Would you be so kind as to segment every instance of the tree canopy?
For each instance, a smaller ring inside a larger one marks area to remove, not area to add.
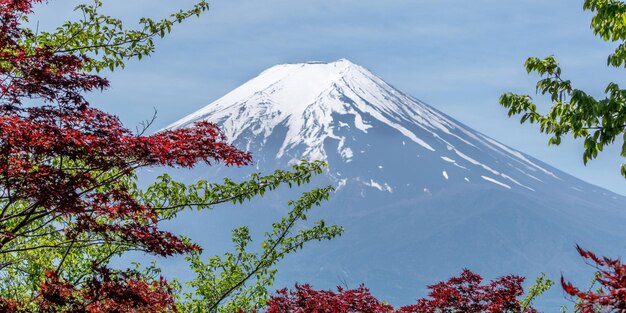
[[[551,56],[542,59],[535,57],[527,58],[525,66],[528,73],[535,72],[543,78],[537,82],[536,89],[537,94],[548,95],[552,103],[547,113],[542,114],[531,96],[508,93],[501,95],[500,104],[508,109],[509,116],[521,115],[520,121],[538,124],[541,132],[552,135],[548,144],[560,145],[562,136],[570,134],[575,138],[582,138],[584,142],[583,160],[585,164],[596,157],[606,146],[617,142],[621,143],[621,156],[626,158],[626,90],[621,88],[617,82],[609,82],[605,89],[605,97],[599,100],[583,90],[576,88],[575,84],[565,78],[555,57]],[[615,0],[585,0],[583,8],[593,13],[591,27],[595,35],[600,36],[604,41],[618,42],[619,46],[607,57],[607,65],[620,68],[626,67],[626,3]],[[621,165],[621,173],[626,178],[626,164]]]
[[[172,26],[208,9],[206,1],[198,1],[192,9],[179,11],[162,20],[140,19],[140,29],[126,29],[120,20],[99,13],[100,1],[77,6],[83,17],[80,21],[68,21],[52,33],[35,33],[22,25],[40,0],[7,0],[0,3],[0,312],[172,312],[184,307],[197,312],[232,311],[233,307],[254,307],[262,305],[274,275],[276,262],[312,240],[331,239],[343,231],[320,220],[315,226],[293,231],[309,210],[328,197],[333,188],[328,187],[311,190],[290,204],[291,210],[284,219],[273,224],[259,252],[251,252],[246,248],[251,239],[246,228],[237,228],[233,234],[235,251],[203,262],[200,255],[202,248],[189,239],[161,229],[162,221],[174,218],[178,212],[191,208],[206,209],[223,202],[239,203],[285,184],[302,184],[323,171],[324,164],[319,162],[298,164],[289,171],[278,171],[268,176],[254,175],[247,181],[237,182],[227,179],[222,183],[198,182],[188,185],[177,182],[165,174],[144,190],[137,186],[137,169],[158,166],[190,168],[202,163],[208,164],[223,163],[228,166],[244,166],[251,163],[253,156],[229,144],[217,125],[202,121],[184,129],[162,131],[146,136],[146,128],[134,134],[114,116],[90,105],[84,97],[84,93],[109,87],[108,81],[93,71],[123,67],[125,61],[148,55],[154,51],[153,37],[167,35]],[[183,297],[179,285],[162,277],[158,268],[153,265],[123,270],[109,268],[110,259],[129,251],[139,251],[165,257],[184,253],[198,277],[188,285],[193,289]]]
[[[523,294],[522,283],[524,279],[517,276],[507,276],[498,278],[486,284],[482,284],[482,277],[466,269],[459,276],[428,286],[430,297],[417,300],[415,304],[404,306],[396,309],[373,296],[368,289],[363,286],[356,289],[346,289],[338,287],[338,291],[322,290],[315,290],[309,285],[296,285],[294,290],[282,289],[272,296],[265,311],[267,313],[302,313],[306,312],[329,313],[427,313],[450,312],[481,313],[533,313],[537,312],[529,303],[525,304],[519,302],[517,298]]]

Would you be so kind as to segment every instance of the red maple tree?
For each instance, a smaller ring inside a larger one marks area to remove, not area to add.
[[[52,272],[48,272],[46,281],[42,283],[39,295],[36,300],[39,312],[84,312],[94,313],[117,312],[149,313],[154,312],[172,312],[176,310],[172,289],[163,278],[149,282],[139,273],[130,271],[118,272],[105,268],[95,268],[96,275],[85,282],[82,287],[78,288],[67,282],[63,282]]]
[[[313,290],[310,285],[296,285],[294,290],[281,289],[269,301],[265,313],[429,313],[452,312],[477,313],[515,313],[519,312],[532,313],[537,311],[531,307],[523,308],[517,298],[523,294],[523,289],[521,285],[524,279],[518,276],[504,276],[481,286],[482,277],[466,269],[459,276],[427,287],[431,290],[428,298],[419,299],[415,304],[395,309],[391,306],[382,302],[373,296],[368,289],[362,286],[356,289],[346,289],[338,288],[338,292]]]
[[[576,248],[580,255],[586,260],[590,260],[593,266],[599,270],[595,280],[600,285],[599,289],[595,291],[590,289],[585,291],[581,290],[561,277],[561,284],[566,294],[572,297],[577,301],[576,307],[580,313],[611,312],[615,312],[622,313],[626,312],[626,265],[619,260],[603,257],[599,257],[589,251],[577,246]]]
[[[278,291],[276,295],[272,296],[267,304],[266,313],[344,313],[352,312],[357,313],[389,313],[393,312],[393,307],[383,303],[370,294],[369,290],[362,286],[356,289],[344,289],[338,286],[338,291],[334,292],[329,290],[315,290],[308,284],[296,285],[294,290],[283,289]]]
[[[201,248],[159,228],[160,211],[137,201],[125,186],[115,182],[139,168],[153,166],[192,167],[199,163],[223,162],[227,165],[245,165],[251,163],[251,155],[226,143],[220,129],[214,124],[202,122],[186,129],[163,131],[153,135],[135,134],[121,124],[117,117],[90,106],[83,96],[86,92],[109,87],[108,81],[97,75],[85,73],[83,67],[90,57],[64,52],[58,48],[27,44],[34,35],[21,25],[22,18],[31,13],[34,4],[43,0],[0,0],[0,254],[14,251],[10,244],[34,231],[41,225],[55,225],[75,247],[112,242],[131,246],[135,249],[162,256],[184,253]],[[37,301],[40,312],[161,312],[175,309],[170,287],[163,279],[149,281],[133,271],[115,272],[94,263],[93,276],[77,286],[60,279],[53,268],[48,271],[38,293]],[[10,299],[0,299],[0,312],[13,312],[21,305]],[[90,234],[88,242],[77,238],[83,234]]]

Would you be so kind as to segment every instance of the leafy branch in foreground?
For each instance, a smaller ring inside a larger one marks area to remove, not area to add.
[[[528,95],[521,95],[510,93],[503,94],[500,99],[500,104],[508,109],[509,116],[521,114],[520,123],[528,122],[540,125],[540,132],[552,135],[549,140],[549,144],[559,145],[563,135],[570,134],[575,138],[582,138],[584,142],[583,162],[586,164],[589,160],[595,159],[600,151],[617,140],[621,142],[622,149],[620,155],[626,158],[626,90],[621,88],[616,82],[610,82],[605,89],[606,96],[602,99],[597,99],[581,89],[575,88],[570,81],[563,78],[559,64],[554,57],[550,56],[543,59],[532,57],[527,59],[525,66],[528,72],[535,72],[542,77],[536,84],[536,93],[549,96],[553,106],[544,114],[540,113],[532,98]],[[615,0],[585,0],[583,8],[594,13],[591,24],[594,34],[601,37],[606,41],[621,42],[607,60],[608,66],[619,67],[626,66],[626,3]],[[626,164],[621,165],[621,174],[626,178]]]
[[[229,202],[234,203],[242,203],[256,196],[263,196],[267,191],[271,191],[283,184],[287,184],[290,188],[294,185],[298,186],[308,183],[313,175],[321,174],[327,165],[321,161],[301,161],[300,163],[293,165],[291,171],[277,170],[271,175],[263,176],[258,173],[251,174],[250,179],[240,183],[235,182],[228,178],[224,178],[223,184],[213,183],[202,180],[192,184],[186,184],[174,181],[169,175],[165,174],[158,177],[157,182],[148,187],[145,191],[136,190],[135,196],[156,209],[166,218],[170,218],[182,209],[193,206],[198,209],[205,209],[217,204]]]
[[[532,307],[532,302],[548,290],[554,285],[554,282],[548,278],[542,273],[536,280],[534,284],[528,289],[525,299],[520,300],[521,309],[523,313],[527,308]]]
[[[269,294],[267,289],[273,284],[276,271],[275,264],[287,255],[301,249],[306,242],[328,240],[340,235],[344,230],[336,226],[327,226],[323,220],[317,221],[313,227],[301,229],[295,232],[298,222],[308,219],[306,214],[313,206],[317,206],[328,197],[333,188],[325,187],[306,192],[296,201],[290,201],[291,210],[288,215],[273,225],[272,231],[266,233],[259,252],[251,252],[248,247],[252,240],[247,227],[241,227],[233,231],[233,241],[235,245],[235,251],[226,253],[223,257],[215,256],[202,263],[200,253],[193,253],[187,258],[198,277],[188,284],[195,292],[185,293],[185,298],[181,305],[182,310],[186,312],[237,312],[242,309],[249,310],[264,306]],[[254,283],[245,284],[250,281]]]
[[[0,272],[4,283],[0,284],[0,297],[20,304],[23,310],[34,311],[50,304],[41,300],[44,295],[39,287],[44,281],[51,288],[62,290],[67,297],[56,302],[61,309],[65,304],[80,307],[92,302],[102,304],[105,298],[84,297],[94,293],[104,295],[104,291],[94,291],[92,283],[110,277],[118,279],[109,284],[140,284],[138,280],[143,274],[136,271],[113,272],[105,267],[113,257],[122,255],[126,252],[147,249],[135,244],[117,240],[113,237],[100,237],[91,233],[81,233],[73,240],[69,240],[51,224],[34,231],[31,237],[15,240],[12,246],[21,248],[0,254],[4,267]],[[290,203],[292,210],[283,220],[274,224],[272,232],[268,233],[263,244],[263,253],[258,255],[244,250],[250,239],[247,229],[242,228],[234,231],[235,252],[226,254],[224,264],[217,265],[215,259],[206,266],[200,261],[200,252],[190,254],[188,260],[195,271],[203,273],[189,286],[197,289],[198,295],[207,295],[203,291],[211,271],[220,271],[237,254],[239,269],[221,273],[219,277],[214,274],[211,283],[223,286],[220,290],[213,293],[214,307],[227,312],[224,306],[243,305],[249,303],[261,304],[273,279],[275,263],[286,255],[299,249],[305,243],[312,240],[330,239],[340,234],[342,230],[335,226],[327,226],[321,221],[311,228],[292,233],[298,222],[306,219],[306,212],[327,198],[333,188],[327,187],[307,192],[297,201]],[[138,189],[134,179],[123,178],[117,181],[143,205],[150,206],[164,219],[174,219],[175,213],[185,209],[207,209],[224,202],[240,203],[285,184],[290,185],[308,183],[313,174],[320,174],[325,166],[323,162],[304,162],[293,166],[291,171],[278,170],[274,174],[265,176],[253,173],[250,180],[239,183],[226,179],[224,184],[209,183],[202,181],[188,186],[174,181],[166,175],[145,190]],[[135,302],[136,306],[145,306],[148,311],[171,302],[171,306],[163,307],[165,311],[175,308],[175,289],[157,276],[144,276],[145,290],[157,288],[162,292],[149,297],[164,300],[151,306]],[[190,298],[191,302],[184,301],[177,306],[188,308],[193,305],[206,308],[207,299]],[[119,281],[123,276],[132,280],[126,283]],[[192,244],[185,238],[181,238],[185,244]],[[251,287],[247,287],[250,281],[255,281]],[[124,303],[115,302],[122,308]]]
[[[81,18],[75,21],[67,21],[52,32],[40,32],[34,36],[26,38],[25,45],[33,47],[43,46],[49,48],[56,54],[86,56],[90,57],[83,64],[85,71],[95,70],[99,71],[107,67],[112,71],[116,68],[125,66],[125,61],[135,58],[140,60],[146,56],[150,56],[155,50],[154,38],[162,38],[172,31],[174,24],[181,23],[193,16],[198,16],[209,8],[208,2],[204,0],[196,1],[191,8],[172,13],[169,17],[156,20],[144,17],[138,20],[139,27],[135,29],[124,28],[123,20],[99,13],[104,3],[100,0],[92,0],[92,4],[80,4],[74,9],[80,13]]]
[[[592,266],[596,268],[597,273],[593,283],[597,283],[601,286],[596,290],[581,290],[561,277],[561,284],[566,294],[571,297],[576,301],[575,308],[577,312],[586,313],[609,312],[626,312],[626,265],[619,260],[605,257],[599,257],[589,251],[577,246],[577,251],[585,260],[590,262]]]

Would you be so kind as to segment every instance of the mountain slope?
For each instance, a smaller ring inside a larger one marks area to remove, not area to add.
[[[467,181],[486,182],[505,188],[522,188],[532,191],[537,189],[532,187],[567,180],[570,188],[583,190],[587,187],[566,175],[556,176],[555,171],[525,155],[464,126],[427,105],[398,91],[362,67],[344,59],[331,63],[313,63],[280,65],[273,67],[211,104],[169,126],[173,128],[183,127],[203,118],[221,124],[228,138],[251,151],[263,150],[270,137],[281,142],[274,158],[291,162],[301,159],[329,159],[330,152],[341,156],[341,163],[350,163],[357,159],[370,158],[368,146],[375,137],[396,138],[396,144],[409,145],[416,157],[439,158],[440,176],[445,179],[451,179],[450,171],[460,174],[453,178]],[[370,182],[370,186],[379,186],[378,182]],[[410,157],[406,162],[419,162]]]
[[[279,65],[271,68],[216,101],[172,124],[169,128],[185,127],[198,120],[208,120],[220,124],[231,141],[254,154],[257,169],[266,171],[285,167],[300,159],[322,159],[329,162],[329,171],[316,182],[334,184],[337,190],[321,217],[347,227],[346,235],[336,241],[311,248],[285,262],[280,277],[282,283],[289,284],[295,280],[313,282],[322,287],[329,287],[346,282],[352,286],[364,282],[384,298],[399,304],[409,303],[424,289],[418,289],[458,273],[465,266],[489,276],[514,273],[532,276],[544,271],[556,279],[561,272],[586,283],[589,277],[573,248],[576,242],[601,254],[623,255],[626,236],[622,230],[626,217],[622,205],[624,197],[582,181],[473,130],[420,101],[397,90],[366,69],[347,60],[330,63],[308,63]],[[246,211],[247,219],[262,218],[258,211]]]

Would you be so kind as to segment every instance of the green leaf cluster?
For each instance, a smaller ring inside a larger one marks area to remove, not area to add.
[[[548,143],[552,145],[560,145],[562,136],[569,134],[583,140],[584,151],[582,157],[585,164],[590,160],[595,159],[606,146],[613,144],[617,139],[621,144],[621,156],[626,158],[626,91],[614,82],[608,83],[605,89],[605,98],[597,99],[580,89],[575,88],[570,81],[562,78],[560,65],[552,55],[542,59],[534,57],[527,59],[525,66],[527,71],[539,74],[541,78],[536,84],[536,94],[549,96],[552,105],[546,113],[540,113],[531,96],[508,93],[503,94],[499,101],[501,105],[508,109],[509,116],[520,115],[520,123],[528,122],[539,125],[541,132],[552,135]],[[607,65],[617,67],[626,66],[626,5],[623,1],[609,0],[585,0],[583,8],[594,13],[591,24],[592,31],[606,41],[621,42],[615,50],[608,58]],[[626,177],[626,164],[621,165],[621,174]]]
[[[216,204],[227,203],[241,204],[257,196],[263,196],[266,192],[271,191],[284,184],[290,187],[308,183],[313,175],[321,174],[326,166],[325,162],[317,161],[312,162],[303,161],[293,166],[291,171],[277,170],[272,174],[264,176],[258,173],[251,174],[248,180],[238,183],[226,177],[222,183],[212,183],[202,180],[192,184],[186,184],[174,181],[169,175],[165,174],[158,177],[155,183],[151,185],[144,191],[135,189],[135,196],[150,206],[159,209],[166,218],[174,217],[179,211],[189,207],[193,207],[199,210],[206,209]]]
[[[525,312],[527,308],[531,308],[533,301],[551,288],[554,284],[554,282],[548,278],[542,273],[536,280],[532,286],[528,289],[525,299],[520,300],[521,308],[521,312]]]
[[[53,32],[41,32],[30,38],[26,39],[29,46],[36,47],[43,46],[50,47],[57,53],[69,54],[90,57],[85,64],[85,71],[108,69],[112,71],[119,67],[124,68],[126,60],[141,59],[152,54],[155,50],[154,38],[162,38],[171,32],[173,26],[195,16],[198,16],[209,9],[209,3],[204,0],[196,1],[191,8],[172,13],[169,17],[156,20],[144,17],[138,20],[138,26],[135,30],[124,27],[123,20],[100,13],[104,2],[100,0],[93,0],[92,2],[78,5],[75,9],[82,17],[76,21],[67,21]]]
[[[234,252],[229,252],[221,256],[213,256],[205,262],[201,261],[201,254],[195,253],[186,258],[198,276],[187,285],[194,291],[185,294],[181,305],[182,311],[198,313],[219,312],[238,312],[241,308],[245,311],[252,311],[265,305],[269,295],[268,288],[273,285],[277,262],[289,254],[298,251],[308,242],[313,241],[329,240],[341,234],[344,230],[337,226],[327,226],[323,220],[317,221],[313,227],[299,229],[296,233],[295,229],[299,222],[307,219],[306,214],[313,206],[317,206],[328,197],[333,188],[325,187],[306,192],[298,200],[289,202],[291,210],[284,218],[272,225],[272,230],[265,233],[264,239],[261,243],[259,252],[251,252],[248,246],[252,241],[247,227],[240,227],[233,231]]]
[[[251,238],[247,227],[240,227],[233,231],[233,251],[204,260],[200,252],[190,254],[186,258],[190,267],[196,274],[196,278],[188,283],[189,291],[178,295],[181,312],[236,312],[239,308],[250,310],[264,305],[275,277],[277,261],[300,249],[308,242],[332,239],[342,233],[343,229],[334,225],[326,225],[322,219],[309,228],[301,225],[307,218],[307,212],[328,198],[333,188],[329,186],[303,193],[299,199],[288,203],[290,209],[286,216],[271,225],[271,230],[266,233],[258,249],[250,249]],[[106,265],[114,258],[140,248],[91,234],[81,234],[73,239],[68,239],[59,227],[62,215],[50,220],[43,220],[27,229],[0,252],[0,296],[17,300],[23,303],[32,303],[47,270],[54,269],[63,280],[78,286],[93,274],[93,264]],[[307,184],[314,175],[322,173],[327,164],[319,161],[311,162],[303,161],[288,170],[278,170],[270,175],[252,174],[249,179],[242,182],[225,179],[221,184],[204,181],[188,184],[177,182],[167,175],[160,176],[158,180],[143,190],[138,187],[136,174],[119,175],[122,173],[102,173],[101,180],[114,180],[112,184],[126,188],[141,202],[162,211],[161,220],[174,219],[178,213],[184,210],[205,210],[221,203],[242,203],[284,185],[290,186]],[[152,265],[142,269],[147,279],[154,279],[159,273],[159,268]],[[9,207],[5,207],[6,212],[20,212],[26,204],[16,203]],[[140,264],[136,264],[136,270],[141,270]],[[65,166],[77,166],[66,162]]]

